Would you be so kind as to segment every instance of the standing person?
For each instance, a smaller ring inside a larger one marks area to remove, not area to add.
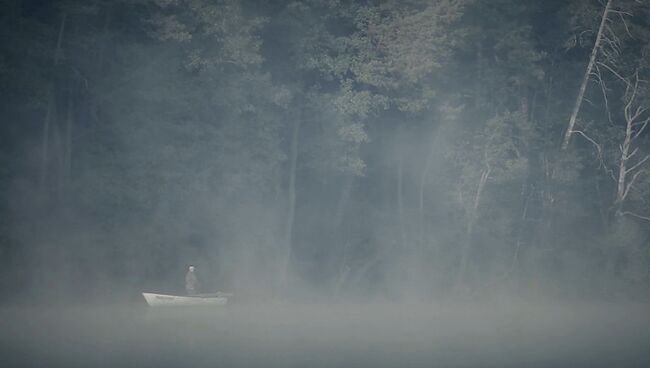
[[[188,295],[194,295],[198,294],[199,286],[199,282],[195,272],[195,267],[191,265],[190,266],[185,278],[185,285],[186,291]]]

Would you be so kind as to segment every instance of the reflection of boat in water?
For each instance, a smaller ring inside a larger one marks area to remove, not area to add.
[[[189,296],[183,296],[149,293],[142,293],[149,306],[201,306],[224,305],[227,303],[228,299],[233,294],[217,292],[219,293],[205,294],[200,294]]]

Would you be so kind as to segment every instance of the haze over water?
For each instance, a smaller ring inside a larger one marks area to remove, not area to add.
[[[495,367],[650,367],[650,12],[649,0],[0,0],[0,367],[297,367]],[[147,307],[140,293],[149,291],[177,295],[231,291],[235,296],[226,307],[162,309]],[[196,267],[196,279],[185,275],[190,265]]]
[[[182,308],[158,309],[135,305],[5,308],[1,311],[0,354],[6,367],[85,367],[89,366],[122,367],[469,367],[642,367],[650,365],[650,318],[645,305],[567,303],[563,304],[520,302],[453,303],[342,303],[334,304],[312,303],[269,303],[234,305],[223,308]]]

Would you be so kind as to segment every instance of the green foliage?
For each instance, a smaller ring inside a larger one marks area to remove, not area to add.
[[[223,267],[229,278],[240,272],[225,258],[232,257],[271,280],[285,234],[290,183],[295,183],[294,259],[299,272],[321,284],[391,285],[393,275],[418,275],[430,289],[452,288],[462,245],[469,244],[469,282],[478,288],[505,277],[520,277],[523,285],[542,276],[559,289],[563,278],[598,291],[597,277],[584,277],[579,270],[614,278],[599,266],[613,260],[609,253],[619,252],[617,279],[625,285],[648,285],[647,215],[650,211],[650,176],[643,165],[618,216],[613,216],[616,183],[612,178],[621,162],[626,84],[620,80],[637,74],[648,80],[648,5],[635,0],[615,0],[617,15],[610,18],[609,43],[598,52],[600,79],[588,86],[573,146],[561,153],[559,145],[603,9],[601,1],[525,2],[515,0],[297,1],[208,0],[60,1],[48,2],[5,1],[0,6],[0,105],[4,123],[0,128],[1,252],[27,244],[43,265],[49,258],[106,264],[107,272],[127,271],[156,281],[188,258],[198,257]],[[636,142],[636,161],[648,154],[647,130]],[[649,106],[648,86],[642,83],[634,106]],[[297,148],[296,169],[290,166],[294,143]],[[55,52],[63,19],[60,49]]]
[[[148,22],[152,25],[151,35],[162,41],[167,41],[171,40],[188,44],[188,59],[186,67],[190,69],[203,69],[222,68],[226,65],[235,65],[243,68],[258,65],[263,61],[259,51],[261,40],[257,34],[266,21],[263,17],[245,17],[242,12],[241,2],[236,0],[227,0],[212,2],[202,0],[170,1],[156,1],[161,11],[154,13]]]

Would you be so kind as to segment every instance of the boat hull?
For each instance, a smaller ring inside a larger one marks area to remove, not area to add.
[[[224,296],[181,296],[161,294],[151,293],[142,293],[149,306],[204,306],[225,305],[229,299]]]

